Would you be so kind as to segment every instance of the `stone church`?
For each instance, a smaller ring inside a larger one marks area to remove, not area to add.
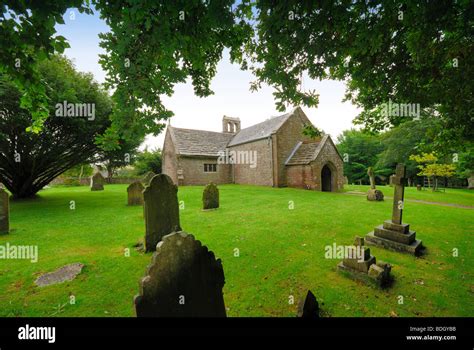
[[[166,131],[163,152],[163,173],[169,175],[177,185],[204,185],[210,182],[221,184],[233,183],[279,187],[295,187],[325,191],[336,191],[342,189],[344,183],[342,158],[329,135],[325,135],[315,140],[303,135],[303,127],[311,123],[300,107],[291,112],[271,118],[241,130],[240,119],[224,116],[222,122],[223,132],[216,132],[176,128],[169,125]]]

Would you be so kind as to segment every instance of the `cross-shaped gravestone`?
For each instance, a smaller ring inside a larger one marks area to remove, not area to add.
[[[375,189],[376,188],[375,183],[375,179],[374,172],[372,167],[369,167],[367,173],[369,177],[370,183],[370,187],[371,189]]]
[[[397,164],[396,169],[395,175],[393,176],[394,194],[393,202],[392,221],[395,224],[402,225],[402,215],[404,203],[404,189],[406,181],[406,168],[404,164]]]

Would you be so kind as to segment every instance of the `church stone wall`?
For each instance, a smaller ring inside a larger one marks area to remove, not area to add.
[[[231,183],[231,166],[227,164],[218,164],[217,157],[190,157],[180,156],[178,159],[178,169],[177,173],[178,181],[178,185],[205,185],[211,182],[219,184]],[[204,172],[204,164],[217,164],[217,171],[215,172]]]
[[[267,138],[240,145],[229,147],[229,151],[244,152],[256,152],[257,157],[256,165],[253,169],[249,164],[234,164],[234,182],[237,184],[247,184],[254,185],[273,186],[272,155],[272,142],[271,138]]]
[[[290,186],[289,183],[294,181],[287,178],[287,172],[285,163],[293,150],[300,141],[306,140],[309,138],[302,134],[304,125],[304,123],[310,123],[304,114],[301,116],[297,110],[281,127],[276,134],[277,146],[277,175],[278,187],[286,186]]]
[[[332,186],[331,191],[338,191],[342,189],[344,185],[343,166],[343,162],[336,150],[335,146],[328,140],[323,147],[320,152],[316,159],[311,163],[312,171],[314,175],[314,182],[315,190],[322,190],[321,172],[324,166],[327,164],[331,171],[331,182]]]
[[[316,187],[314,179],[312,167],[309,165],[293,165],[291,166],[287,166],[286,173],[287,171],[287,183],[288,187],[302,188],[307,189],[315,189]]]
[[[178,162],[174,144],[173,144],[169,129],[167,129],[164,142],[162,158],[163,159],[162,164],[162,172],[167,175],[172,179],[175,184],[178,184],[178,177],[177,173],[178,167]]]

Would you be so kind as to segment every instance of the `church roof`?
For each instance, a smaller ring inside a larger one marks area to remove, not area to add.
[[[298,108],[288,113],[270,118],[262,122],[241,130],[235,134],[200,130],[177,128],[169,126],[169,129],[173,143],[175,146],[177,154],[191,156],[206,156],[217,157],[219,151],[225,151],[226,147],[238,145],[266,138],[277,132],[281,127],[298,109]]]
[[[273,117],[262,122],[241,130],[240,130],[230,142],[227,146],[233,146],[250,142],[266,138],[277,131],[294,112],[294,111],[284,114],[280,116]]]
[[[169,126],[169,128],[173,142],[176,148],[176,152],[181,155],[198,156],[206,156],[217,157],[219,151],[225,151],[227,145],[234,135],[229,133],[224,133],[208,131],[177,128]]]
[[[324,135],[322,139],[318,141],[300,142],[295,148],[288,158],[285,164],[288,165],[301,165],[308,164],[312,161],[315,160],[322,148],[329,138],[329,135]]]

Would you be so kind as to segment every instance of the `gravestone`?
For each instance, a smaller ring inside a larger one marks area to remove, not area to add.
[[[405,252],[416,255],[420,255],[423,249],[421,240],[416,240],[416,232],[409,229],[409,224],[402,224],[402,218],[404,202],[404,189],[406,182],[406,167],[402,164],[398,164],[396,168],[396,173],[393,178],[394,194],[391,220],[387,220],[381,225],[377,227],[371,232],[366,235],[366,243],[396,251]]]
[[[215,209],[219,208],[219,191],[216,185],[215,184],[211,182],[204,188],[202,200],[203,202],[203,208],[204,210]]]
[[[146,275],[139,283],[140,291],[134,300],[137,317],[226,317],[226,312],[222,290],[225,283],[224,271],[220,259],[216,259],[213,252],[203,245],[190,234],[180,231],[164,236],[162,241],[157,246],[151,262],[147,269]]]
[[[145,205],[144,207],[146,231],[145,240],[145,248],[146,252],[154,252],[158,243],[166,235],[172,232],[181,230],[180,226],[179,209],[177,194],[178,189],[169,176],[164,174],[154,176],[150,183],[143,192]]]
[[[104,190],[105,179],[100,172],[97,172],[96,174],[91,177],[91,183],[90,188],[91,186],[91,191],[100,191]]]
[[[80,274],[85,264],[79,263],[73,263],[62,267],[52,272],[48,273],[42,275],[36,279],[35,284],[40,287],[61,283],[66,281],[70,281],[76,278],[78,274]]]
[[[468,179],[468,189],[474,189],[474,175],[471,175]]]
[[[389,178],[389,186],[392,187],[393,187],[393,184],[395,175],[390,175]]]
[[[145,186],[149,186],[150,182],[156,174],[152,171],[148,171],[150,172],[147,172],[142,180],[143,185]]]
[[[348,185],[349,183],[348,177],[346,176],[344,176],[344,185]]]
[[[313,293],[312,293],[309,289],[305,298],[300,300],[298,308],[297,318],[298,317],[310,319],[314,319],[319,318],[319,305]]]
[[[384,196],[382,192],[382,191],[376,189],[374,172],[372,167],[369,167],[367,173],[369,177],[370,183],[370,188],[367,194],[367,200],[372,201],[382,201],[384,200]]]
[[[381,287],[385,287],[388,286],[392,279],[390,275],[391,269],[391,265],[381,261],[377,262],[376,258],[370,254],[370,249],[365,247],[364,246],[364,238],[357,236],[356,237],[353,247],[350,247],[350,256],[345,257],[338,265],[338,270],[343,272],[349,275],[349,277]]]
[[[0,189],[0,234],[8,234],[9,232],[9,194],[4,189]]]
[[[141,182],[137,181],[128,186],[127,190],[128,198],[128,205],[130,206],[143,205],[144,202],[143,197],[143,193],[144,187]]]

